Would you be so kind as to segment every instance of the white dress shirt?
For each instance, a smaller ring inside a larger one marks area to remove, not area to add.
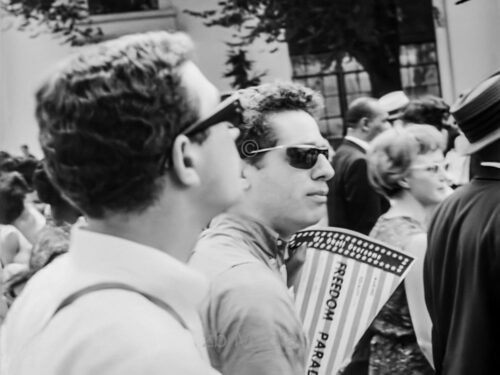
[[[21,295],[15,302],[9,312],[2,330],[0,354],[2,375],[69,375],[97,374],[101,375],[158,374],[213,375],[218,373],[210,367],[197,311],[198,306],[208,289],[207,282],[203,276],[170,256],[156,249],[120,238],[93,232],[77,227],[72,232],[70,251],[56,259],[32,278]],[[96,291],[80,298],[54,315],[55,310],[63,299],[76,290],[101,282],[115,282],[124,283],[160,299],[170,305],[185,321],[189,329],[185,330],[173,316],[137,293],[116,289]]]

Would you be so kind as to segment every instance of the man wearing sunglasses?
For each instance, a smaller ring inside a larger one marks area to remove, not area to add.
[[[307,346],[301,322],[295,309],[292,294],[286,285],[293,267],[286,249],[286,240],[294,233],[318,222],[323,217],[328,189],[326,182],[334,175],[329,161],[330,151],[328,142],[321,135],[314,116],[320,104],[319,97],[309,89],[295,84],[267,84],[240,91],[243,110],[243,122],[237,144],[243,163],[242,177],[245,185],[243,198],[226,212],[214,219],[197,244],[189,264],[205,273],[212,280],[209,295],[202,308],[202,315],[210,358],[215,368],[228,375],[304,374]]]
[[[33,277],[13,305],[2,328],[1,357],[2,374],[47,374],[56,375],[79,374],[163,374],[204,375],[217,373],[209,363],[197,308],[208,289],[206,277],[184,265],[200,231],[210,219],[232,205],[242,193],[241,162],[234,142],[239,132],[230,122],[238,118],[238,101],[233,98],[218,108],[219,93],[190,60],[192,42],[186,35],[157,32],[128,36],[86,49],[62,64],[43,83],[36,94],[40,139],[49,176],[67,200],[85,214],[88,224],[73,228],[69,252],[57,258]]]

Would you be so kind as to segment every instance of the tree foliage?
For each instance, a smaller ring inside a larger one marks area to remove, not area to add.
[[[261,84],[261,79],[266,73],[260,73],[256,74],[251,72],[254,62],[248,59],[246,50],[242,48],[231,48],[228,54],[228,58],[225,64],[230,68],[224,73],[224,77],[233,79],[230,86],[236,89],[241,89]]]
[[[187,11],[191,15],[202,18],[206,26],[219,26],[236,30],[239,35],[239,46],[243,47],[253,43],[257,38],[262,38],[267,42],[287,42],[291,56],[304,55],[317,55],[326,67],[335,61],[340,63],[345,56],[354,57],[365,69],[369,75],[374,95],[379,96],[389,91],[401,89],[399,58],[399,38],[398,23],[405,22],[402,6],[406,0],[289,0],[285,1],[269,0],[220,0],[216,8],[199,12]],[[458,0],[462,2],[469,0]]]
[[[35,36],[46,31],[61,37],[63,42],[74,46],[96,42],[100,40],[103,34],[101,29],[93,26],[89,16],[87,0],[3,0],[0,4],[3,11],[10,15],[20,18],[21,22],[18,26],[19,29],[31,32]]]
[[[399,75],[390,72],[398,72],[399,42],[397,28],[397,8],[395,0],[293,0],[287,1],[265,0],[220,0],[217,8],[201,12],[187,11],[192,15],[203,18],[207,26],[218,26],[233,28],[240,33],[240,46],[250,45],[258,38],[263,38],[267,42],[288,42],[290,56],[313,54],[320,56],[325,67],[334,61],[341,61],[346,55],[356,58],[370,74],[372,86],[379,87],[378,81],[384,81],[386,92],[401,86]]]
[[[258,38],[263,37],[266,42],[285,42],[301,48],[304,54],[317,53],[329,53],[331,62],[338,56],[342,57],[347,52],[354,51],[361,48],[369,49],[374,46],[380,46],[380,39],[394,33],[393,29],[385,27],[377,22],[377,17],[396,19],[396,10],[394,0],[296,0],[286,1],[264,0],[222,0],[218,2],[218,8],[201,12],[187,11],[187,13],[205,19],[205,26],[218,26],[236,28],[241,34],[241,45],[248,45]]]

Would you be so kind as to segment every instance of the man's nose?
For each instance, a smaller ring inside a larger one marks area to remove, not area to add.
[[[335,173],[333,168],[328,158],[323,155],[319,155],[318,161],[317,162],[314,168],[313,175],[313,179],[322,179],[326,181],[331,179],[334,175]]]

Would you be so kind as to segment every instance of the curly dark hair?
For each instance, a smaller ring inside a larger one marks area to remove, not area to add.
[[[13,157],[7,154],[4,154],[3,157],[0,157],[0,172],[19,172],[23,177],[28,186],[29,190],[32,191],[33,189],[33,174],[39,163],[36,159],[32,158],[20,157]]]
[[[450,115],[450,106],[441,98],[430,95],[412,100],[406,108],[402,116],[402,120],[406,123],[425,124],[431,125],[440,130],[445,126],[443,119]]]
[[[250,164],[257,165],[263,156],[263,154],[258,154],[252,155],[251,151],[275,146],[277,142],[274,132],[267,120],[269,115],[282,112],[299,110],[304,111],[316,118],[320,109],[322,108],[323,102],[319,94],[308,88],[300,84],[294,83],[269,83],[245,89],[239,91],[240,98],[243,109],[243,123],[239,126],[240,134],[236,142],[241,158],[247,160]]]
[[[46,169],[52,181],[69,201],[89,217],[100,218],[111,212],[118,213],[141,212],[155,201],[166,180],[163,176],[163,166],[159,165],[166,154],[168,163],[173,142],[182,129],[197,120],[199,103],[185,89],[179,71],[181,66],[191,58],[192,43],[188,36],[181,33],[151,32],[127,36],[91,47],[78,54],[59,66],[43,83],[36,95],[36,114],[40,129],[39,139],[45,156]]]
[[[27,183],[19,172],[2,172],[0,175],[0,224],[10,224],[20,216],[24,209],[24,203],[25,197],[29,190]]]

